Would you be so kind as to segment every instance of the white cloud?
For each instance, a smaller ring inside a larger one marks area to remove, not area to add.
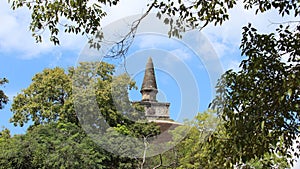
[[[230,47],[233,45],[229,43],[223,43],[225,42],[218,41],[214,39],[213,39],[209,41],[211,42],[211,44],[213,47],[219,59],[220,58],[221,58],[228,55],[228,53],[232,53],[232,52],[235,48]]]
[[[300,150],[296,147],[298,146],[296,141],[300,141],[299,138],[300,140],[299,135],[296,140],[294,140],[293,148],[295,151],[295,153],[300,153]],[[298,159],[294,156],[294,159],[297,159],[299,161],[295,162],[292,168],[290,169],[299,169],[300,167],[300,161],[299,157]]]
[[[299,169],[300,167],[300,162],[298,158],[298,160],[295,164],[294,162],[294,166],[290,169]]]
[[[155,36],[157,35],[152,36],[154,35],[142,35],[139,39],[136,44],[140,49],[151,48],[162,48],[163,46],[167,46],[169,43],[171,41],[162,36],[160,37]]]
[[[0,29],[0,48],[2,52],[19,52],[23,53],[23,58],[27,58],[34,57],[38,52],[41,48],[45,48],[45,45],[39,47],[35,44],[34,40],[31,36],[31,34],[28,30],[29,22],[30,15],[28,11],[24,10],[19,10],[13,11],[9,9],[9,5],[5,1],[1,1],[0,4],[0,21],[2,25]]]
[[[6,95],[8,96],[10,102],[12,102],[14,97],[18,95],[18,92],[9,92],[7,93],[6,91]]]
[[[278,13],[278,12],[274,10],[266,12],[262,14],[255,15],[255,10],[253,9],[249,10],[245,10],[241,1],[238,1],[237,6],[229,11],[230,17],[229,15],[229,20],[223,23],[222,26],[215,26],[212,24],[205,28],[204,28],[203,32],[207,37],[210,41],[218,54],[219,58],[225,58],[229,60],[234,60],[239,61],[238,56],[233,56],[235,52],[235,55],[240,53],[239,47],[242,36],[242,27],[248,25],[248,23],[252,23],[253,26],[258,29],[258,32],[263,33],[269,33],[274,31],[278,25],[274,24],[271,24],[271,22],[281,22],[286,20],[290,18],[286,17],[282,18]],[[224,67],[228,67],[225,64]]]
[[[102,21],[102,22],[104,26],[127,16],[138,14],[142,14],[147,10],[147,6],[146,6],[149,1],[150,0],[132,0],[128,1],[121,1],[115,6],[103,8],[109,11],[107,13],[108,15]]]
[[[165,50],[172,55],[173,55],[179,58],[177,59],[183,60],[187,60],[191,59],[191,54],[185,46],[184,47],[182,42],[175,39],[169,38],[165,36],[158,34],[145,34],[147,35],[142,35],[137,38],[136,39],[135,43],[135,47],[138,47],[138,50],[147,50],[152,49]]]
[[[48,52],[56,48],[48,39],[47,32],[44,36],[44,42],[40,44],[36,44],[34,39],[31,35],[31,32],[27,30],[30,22],[30,14],[28,10],[24,9],[20,9],[13,11],[10,9],[9,4],[5,1],[0,1],[0,22],[3,23],[0,29],[0,48],[2,52],[7,52],[18,51],[24,54],[21,57],[30,59],[31,58],[38,57],[41,53]],[[254,25],[257,25],[260,30],[268,32],[275,26],[270,26],[270,21],[278,22],[283,19],[277,15],[275,11],[268,12],[265,14],[258,16],[254,15],[254,10],[246,11],[240,2],[234,9],[230,10],[230,20],[225,22],[221,27],[209,26],[204,30],[204,32],[212,43],[218,55],[221,57],[228,53],[230,53],[234,50],[239,50],[238,48],[241,37],[241,27],[245,25],[250,21],[253,21]],[[147,9],[146,5],[150,0],[131,0],[130,2],[120,1],[117,6],[105,7],[109,14],[101,21],[104,26],[124,17],[136,14],[143,14]],[[63,31],[60,37],[63,50],[64,49],[73,50],[77,50],[83,47],[86,42],[86,38],[79,35],[64,34]]]
[[[175,49],[169,52],[171,53],[171,54],[176,56],[182,60],[187,60],[191,59],[192,56],[191,55],[187,50],[186,48],[178,48],[176,49]]]
[[[59,61],[60,61],[62,57],[62,52],[56,51],[55,51],[53,53],[54,58],[50,64],[49,63],[49,67],[57,67],[55,66],[59,65]]]
[[[2,23],[0,29],[0,51],[3,53],[18,53],[18,57],[24,59],[30,59],[40,57],[43,53],[47,53],[53,51],[54,49],[69,50],[76,50],[81,49],[86,42],[86,38],[79,35],[74,35],[66,34],[62,33],[60,36],[61,46],[54,46],[49,40],[49,35],[46,31],[42,34],[43,38],[43,43],[36,43],[29,30],[30,20],[30,12],[24,8],[13,11],[9,5],[6,1],[0,1],[0,22]]]
[[[240,62],[239,61],[233,60],[232,61],[228,61],[230,62],[226,65],[228,67],[225,67],[225,70],[227,70],[231,69],[236,72],[240,70],[240,66],[239,68]]]

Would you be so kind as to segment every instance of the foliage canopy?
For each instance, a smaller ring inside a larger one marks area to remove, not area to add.
[[[261,159],[278,153],[288,160],[293,156],[299,157],[299,153],[293,151],[293,141],[298,138],[300,123],[299,117],[300,91],[300,72],[300,23],[299,19],[300,11],[300,4],[298,0],[269,1],[265,0],[243,0],[244,10],[255,9],[255,14],[273,10],[277,11],[279,16],[288,16],[293,17],[295,21],[289,21],[278,24],[276,31],[268,34],[262,34],[250,24],[243,27],[243,31],[241,43],[241,54],[244,58],[241,64],[241,70],[237,72],[228,71],[221,77],[217,86],[217,95],[210,107],[216,109],[224,124],[223,133],[217,133],[210,138],[216,149],[208,150],[214,152],[220,149],[225,150],[221,154],[227,157],[227,161],[222,158],[215,164],[225,165],[231,168],[235,165],[249,162],[254,159]],[[26,7],[31,10],[32,18],[30,29],[37,41],[41,42],[41,34],[36,31],[50,30],[50,40],[59,45],[57,36],[59,32],[59,25],[63,25],[65,32],[81,33],[88,35],[95,35],[102,40],[101,26],[100,22],[105,15],[104,5],[117,5],[119,1],[100,0],[94,1],[53,1],[47,0],[43,1],[35,0],[10,0],[12,8]],[[153,0],[149,2],[147,13],[156,10],[158,18],[164,18],[163,22],[170,26],[169,36],[175,36],[180,37],[182,32],[192,29],[200,30],[210,24],[220,25],[230,18],[228,10],[237,7],[237,0],[222,0],[218,1],[202,0],[191,1],[185,0]],[[67,22],[62,24],[62,18],[66,18]],[[223,142],[215,138],[224,137]],[[132,27],[137,30],[138,24]],[[207,160],[211,160],[212,156],[209,156]],[[266,164],[269,168],[273,164]],[[163,13],[168,17],[162,17]]]
[[[39,0],[8,0],[12,9],[23,8],[28,8],[31,12],[31,18],[30,29],[37,42],[41,42],[42,38],[41,34],[47,29],[50,33],[50,40],[55,44],[59,44],[58,34],[62,28],[67,33],[71,33],[95,36],[101,40],[103,37],[101,30],[101,21],[107,14],[107,10],[111,7],[119,4],[119,0],[101,0],[91,1],[87,0],[81,1],[69,0],[65,1],[59,0],[54,1],[48,0],[41,1]],[[192,29],[201,29],[212,23],[215,25],[220,25],[230,19],[229,10],[237,6],[237,0],[221,0],[217,1],[199,0],[194,1],[184,0],[170,0],[166,1],[160,0],[151,0],[148,4],[148,10],[146,11],[146,15],[151,12],[156,12],[158,18],[161,18],[162,14],[166,14],[167,18],[164,18],[163,23],[170,25],[170,30],[169,35],[180,37],[180,33]],[[255,9],[256,13],[263,13],[270,10],[277,10],[280,16],[292,15],[296,18],[300,13],[300,5],[297,0],[272,1],[264,0],[260,1],[256,0],[244,0],[243,3],[245,10]],[[137,25],[133,25],[133,33],[136,28],[137,29],[139,22]],[[92,39],[93,37],[88,37]]]

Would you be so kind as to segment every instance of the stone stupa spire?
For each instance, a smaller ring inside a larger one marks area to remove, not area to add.
[[[170,120],[169,111],[169,109],[170,103],[158,102],[156,98],[156,96],[158,92],[156,80],[155,75],[155,71],[152,59],[153,58],[149,57],[147,62],[143,81],[142,86],[140,91],[142,95],[142,100],[138,103],[143,106],[144,106],[145,110],[145,115],[148,121],[163,120]]]
[[[140,91],[142,95],[142,101],[146,101],[157,102],[156,97],[157,91],[158,93],[157,87],[155,75],[154,69],[153,62],[151,57],[149,57],[147,62],[145,72],[143,81],[141,91]]]

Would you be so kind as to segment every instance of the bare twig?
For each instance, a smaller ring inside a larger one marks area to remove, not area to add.
[[[154,135],[150,134],[146,136],[143,136],[144,147],[143,158],[140,168],[141,169],[143,169],[144,165],[146,161],[146,154],[149,147],[149,145],[148,138]]]
[[[159,154],[160,159],[160,163],[156,166],[152,169],[156,169],[162,166],[162,156],[163,155]]]
[[[282,24],[289,24],[296,23],[300,23],[300,20],[296,21],[298,20],[285,21],[281,22],[273,22],[269,20],[268,20],[270,23],[270,25],[277,24],[277,25]]]
[[[138,27],[143,19],[149,14],[152,9],[156,4],[157,0],[155,0],[149,7],[147,11],[138,19],[134,21],[131,25],[131,29],[130,30],[120,41],[117,42],[116,41],[114,46],[107,55],[104,56],[107,58],[125,58],[125,56],[128,50],[133,42],[135,35],[137,31]]]

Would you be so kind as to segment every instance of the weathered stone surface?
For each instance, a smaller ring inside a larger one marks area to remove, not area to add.
[[[142,98],[140,104],[144,106],[145,110],[145,115],[148,120],[157,120],[159,119],[168,120],[170,119],[169,110],[170,103],[167,103],[157,102],[156,97],[157,92],[158,92],[153,62],[151,57],[150,56],[147,62],[143,81],[141,90]]]

